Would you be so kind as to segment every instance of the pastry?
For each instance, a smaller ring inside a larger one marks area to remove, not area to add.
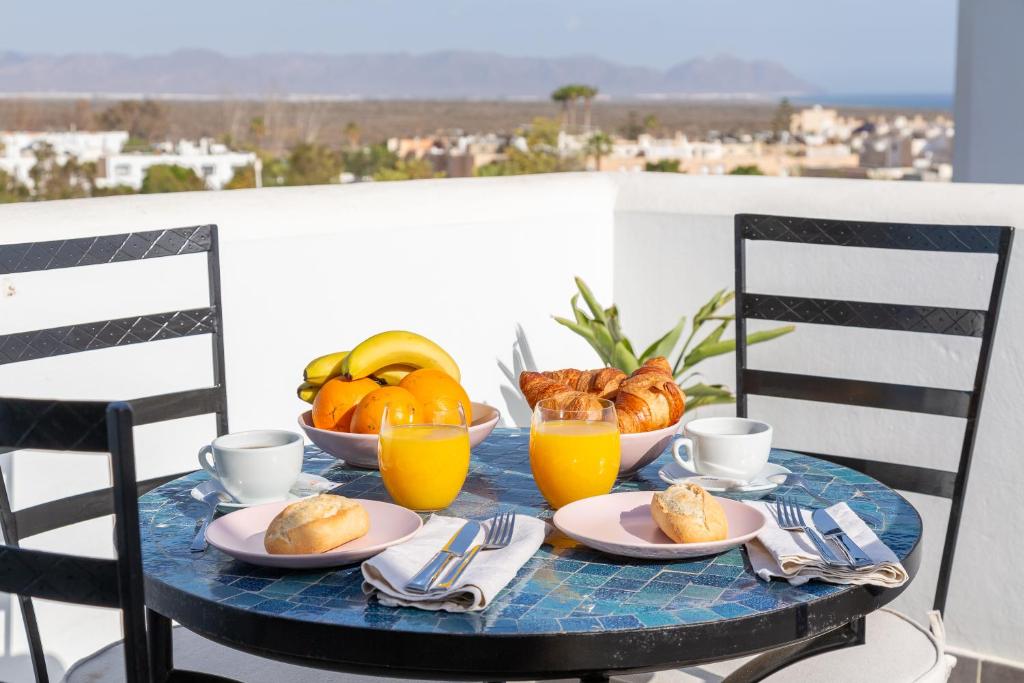
[[[683,483],[672,486],[668,489],[654,494],[651,504],[651,514],[660,529],[676,543],[698,543],[724,540],[728,534],[728,522],[721,504],[704,489],[697,484]]]
[[[308,554],[321,553],[362,537],[369,531],[370,521],[366,510],[356,501],[335,494],[321,494],[289,504],[269,523],[264,540],[265,549],[272,554]]]

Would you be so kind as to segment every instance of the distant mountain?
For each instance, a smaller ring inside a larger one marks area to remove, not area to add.
[[[405,53],[340,55],[287,53],[232,57],[208,50],[180,50],[169,54],[135,57],[116,54],[33,55],[0,51],[0,93],[62,93],[239,96],[295,95],[364,98],[543,98],[562,83],[577,82],[597,85],[603,94],[628,97],[749,96],[801,95],[816,92],[816,88],[773,61],[747,61],[725,56],[687,60],[665,70],[623,65],[590,56],[551,58],[509,57],[491,53],[448,51],[415,55]]]

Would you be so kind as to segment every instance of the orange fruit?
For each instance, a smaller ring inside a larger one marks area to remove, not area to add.
[[[459,424],[458,405],[462,405],[467,425],[472,424],[472,409],[468,395],[460,384],[444,371],[432,368],[417,369],[402,379],[398,386],[410,392],[424,407],[423,422],[438,424]]]
[[[364,396],[380,387],[376,382],[367,378],[351,381],[339,377],[330,380],[321,387],[313,402],[312,415],[313,426],[317,428],[344,432],[348,431],[354,410]]]
[[[379,434],[385,405],[389,407],[389,424],[410,424],[422,422],[423,407],[419,401],[409,392],[399,387],[387,386],[380,387],[366,395],[356,407],[351,420],[350,431],[355,433],[372,434]]]

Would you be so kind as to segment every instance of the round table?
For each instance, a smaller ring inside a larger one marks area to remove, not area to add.
[[[363,593],[359,565],[316,571],[295,571],[256,567],[232,559],[212,547],[200,556],[187,550],[204,506],[190,497],[190,489],[208,476],[201,471],[166,484],[144,495],[139,502],[147,605],[151,610],[215,641],[262,656],[325,669],[390,676],[479,680],[582,677],[614,672],[662,670],[751,654],[831,632],[893,600],[902,590],[810,582],[798,587],[779,580],[764,582],[752,574],[742,548],[711,557],[676,562],[651,562],[605,555],[582,546],[555,532],[486,610],[475,613],[452,613],[385,607]],[[872,478],[847,468],[804,455],[774,449],[771,460],[801,474],[825,498],[850,501],[851,507],[884,520],[879,536],[901,560],[912,577],[916,573],[922,525],[918,513],[903,497]],[[533,482],[528,463],[528,431],[499,428],[473,452],[470,476],[456,502],[442,514],[482,519],[501,507],[545,518],[552,515]],[[389,500],[377,472],[354,469],[309,446],[303,469],[345,484],[342,494],[350,497]],[[657,473],[666,456],[615,486],[616,491],[664,489]]]

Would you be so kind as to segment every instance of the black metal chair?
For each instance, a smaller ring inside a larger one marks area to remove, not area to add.
[[[49,680],[32,598],[121,609],[125,676],[128,681],[204,680],[227,681],[218,676],[171,670],[169,648],[170,622],[145,610],[137,496],[181,474],[136,482],[133,426],[214,413],[219,434],[226,433],[228,428],[216,225],[192,227],[48,242],[0,245],[0,275],[50,270],[198,253],[207,255],[209,306],[0,336],[0,365],[100,349],[199,335],[210,335],[215,386],[119,402],[46,400],[0,397],[0,450],[39,449],[78,452],[110,452],[113,486],[12,511],[7,488],[0,477],[0,520],[6,543],[0,547],[0,591],[17,594],[27,632],[30,655],[37,682]],[[19,547],[21,539],[113,513],[117,558],[113,560],[67,555]],[[147,644],[147,634],[154,634],[153,644]]]
[[[956,471],[817,453],[809,454],[862,471],[895,489],[945,498],[951,502],[933,606],[940,613],[945,607],[981,405],[1013,237],[1012,227],[926,225],[846,221],[743,214],[735,216],[736,335],[737,415],[748,416],[748,397],[755,395],[946,416],[965,420],[965,431]],[[757,240],[844,247],[994,255],[994,270],[987,310],[976,310],[782,296],[748,291],[746,281],[746,243]],[[980,346],[971,390],[902,385],[750,369],[747,364],[747,319],[829,325],[980,338]],[[844,644],[864,643],[863,622],[850,632],[855,635]],[[794,651],[789,661],[796,661],[802,656]]]

